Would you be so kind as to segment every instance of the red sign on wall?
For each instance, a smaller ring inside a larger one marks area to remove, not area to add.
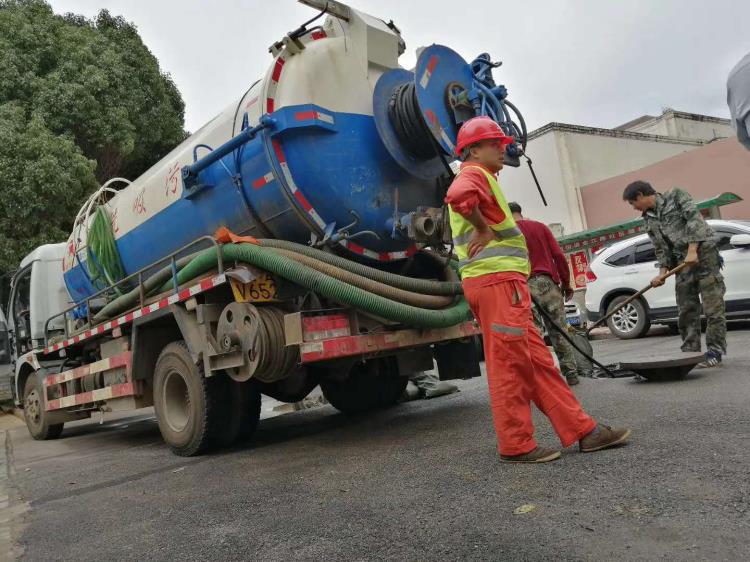
[[[571,265],[574,288],[584,288],[586,285],[586,269],[588,265],[587,253],[585,251],[570,253],[569,257]]]

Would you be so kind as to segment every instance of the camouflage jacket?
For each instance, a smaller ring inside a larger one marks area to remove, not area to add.
[[[679,187],[665,193],[656,195],[656,204],[654,208],[642,213],[648,234],[654,245],[658,263],[662,267],[673,268],[686,258],[689,243],[694,242],[700,243],[699,248],[715,244],[713,231],[703,218],[690,195]]]

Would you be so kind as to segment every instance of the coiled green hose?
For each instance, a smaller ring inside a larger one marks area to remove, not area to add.
[[[261,246],[290,250],[300,254],[315,258],[319,260],[354,273],[394,287],[409,291],[432,295],[454,296],[463,294],[461,283],[457,281],[438,281],[407,277],[381,270],[314,248],[285,240],[269,239],[260,239]]]
[[[399,303],[381,296],[373,294],[331,277],[276,253],[272,250],[255,244],[243,243],[241,244],[226,244],[221,247],[224,260],[248,263],[278,275],[308,289],[336,301],[387,319],[413,327],[424,328],[443,328],[458,324],[471,318],[471,312],[466,302],[462,297],[449,307],[441,310],[430,310]],[[177,280],[180,285],[216,267],[217,259],[215,248],[211,248],[200,253],[178,273]],[[162,292],[169,290],[172,282],[167,282],[161,288]]]
[[[276,248],[274,252],[348,284],[395,301],[421,308],[434,309],[441,309],[451,305],[454,297],[446,296],[430,295],[404,290],[372,280],[368,277],[361,276],[317,259],[297,253],[293,251]]]

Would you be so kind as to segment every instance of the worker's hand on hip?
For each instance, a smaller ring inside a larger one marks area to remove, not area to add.
[[[485,230],[475,230],[468,244],[468,251],[469,257],[473,257],[484,249],[490,241],[494,240],[494,233],[489,227]]]
[[[697,251],[688,251],[688,252],[684,261],[688,266],[692,266],[696,265],[699,261],[699,259]]]

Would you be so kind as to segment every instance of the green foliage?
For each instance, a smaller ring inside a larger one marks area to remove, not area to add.
[[[15,267],[26,252],[42,243],[65,241],[76,213],[86,196],[107,179],[118,176],[134,179],[184,139],[184,103],[171,78],[160,70],[156,59],[141,40],[134,25],[103,10],[93,21],[74,14],[56,15],[44,0],[0,0],[0,274]]]
[[[94,174],[95,162],[85,157],[70,138],[52,133],[39,114],[33,114],[28,120],[20,103],[12,102],[0,105],[0,271],[8,271],[17,267],[20,258],[36,246],[53,241],[63,241],[68,237],[72,221],[86,195],[97,188]]]

